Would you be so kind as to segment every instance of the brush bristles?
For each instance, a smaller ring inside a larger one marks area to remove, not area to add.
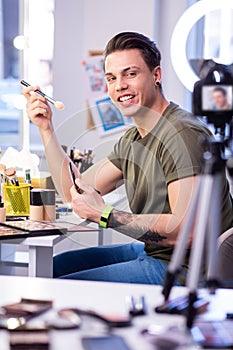
[[[16,169],[14,167],[10,167],[6,169],[5,170],[5,175],[9,177],[12,177],[16,175]]]
[[[64,108],[64,104],[60,101],[56,101],[54,104],[55,108],[59,110],[63,110]]]

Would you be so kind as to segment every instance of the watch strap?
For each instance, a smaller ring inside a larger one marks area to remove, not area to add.
[[[102,213],[101,216],[99,225],[103,228],[107,228],[108,226],[108,220],[111,213],[114,208],[111,206],[106,206],[106,207]]]

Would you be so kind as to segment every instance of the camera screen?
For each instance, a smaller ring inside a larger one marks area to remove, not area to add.
[[[229,85],[206,85],[202,86],[202,110],[205,111],[229,111],[233,110],[233,86]]]

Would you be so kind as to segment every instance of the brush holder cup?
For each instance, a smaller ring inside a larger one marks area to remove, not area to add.
[[[4,185],[3,190],[4,188],[4,205],[6,209],[6,215],[9,216],[28,216],[30,212],[30,184],[19,184],[19,186],[13,185]]]

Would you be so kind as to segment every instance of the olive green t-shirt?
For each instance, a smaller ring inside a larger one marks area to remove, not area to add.
[[[114,165],[122,171],[127,195],[131,211],[136,214],[152,214],[171,213],[168,195],[168,186],[172,181],[199,174],[203,165],[204,141],[206,137],[209,139],[211,135],[210,131],[200,120],[178,106],[171,102],[162,115],[154,128],[145,137],[141,137],[136,127],[133,127],[126,131],[114,147],[108,158]],[[222,232],[233,225],[233,214],[232,203],[226,178],[224,177],[222,212],[223,216],[222,225]],[[149,244],[145,244],[145,250],[148,255],[165,260],[170,260],[172,252],[172,248],[166,248]]]

